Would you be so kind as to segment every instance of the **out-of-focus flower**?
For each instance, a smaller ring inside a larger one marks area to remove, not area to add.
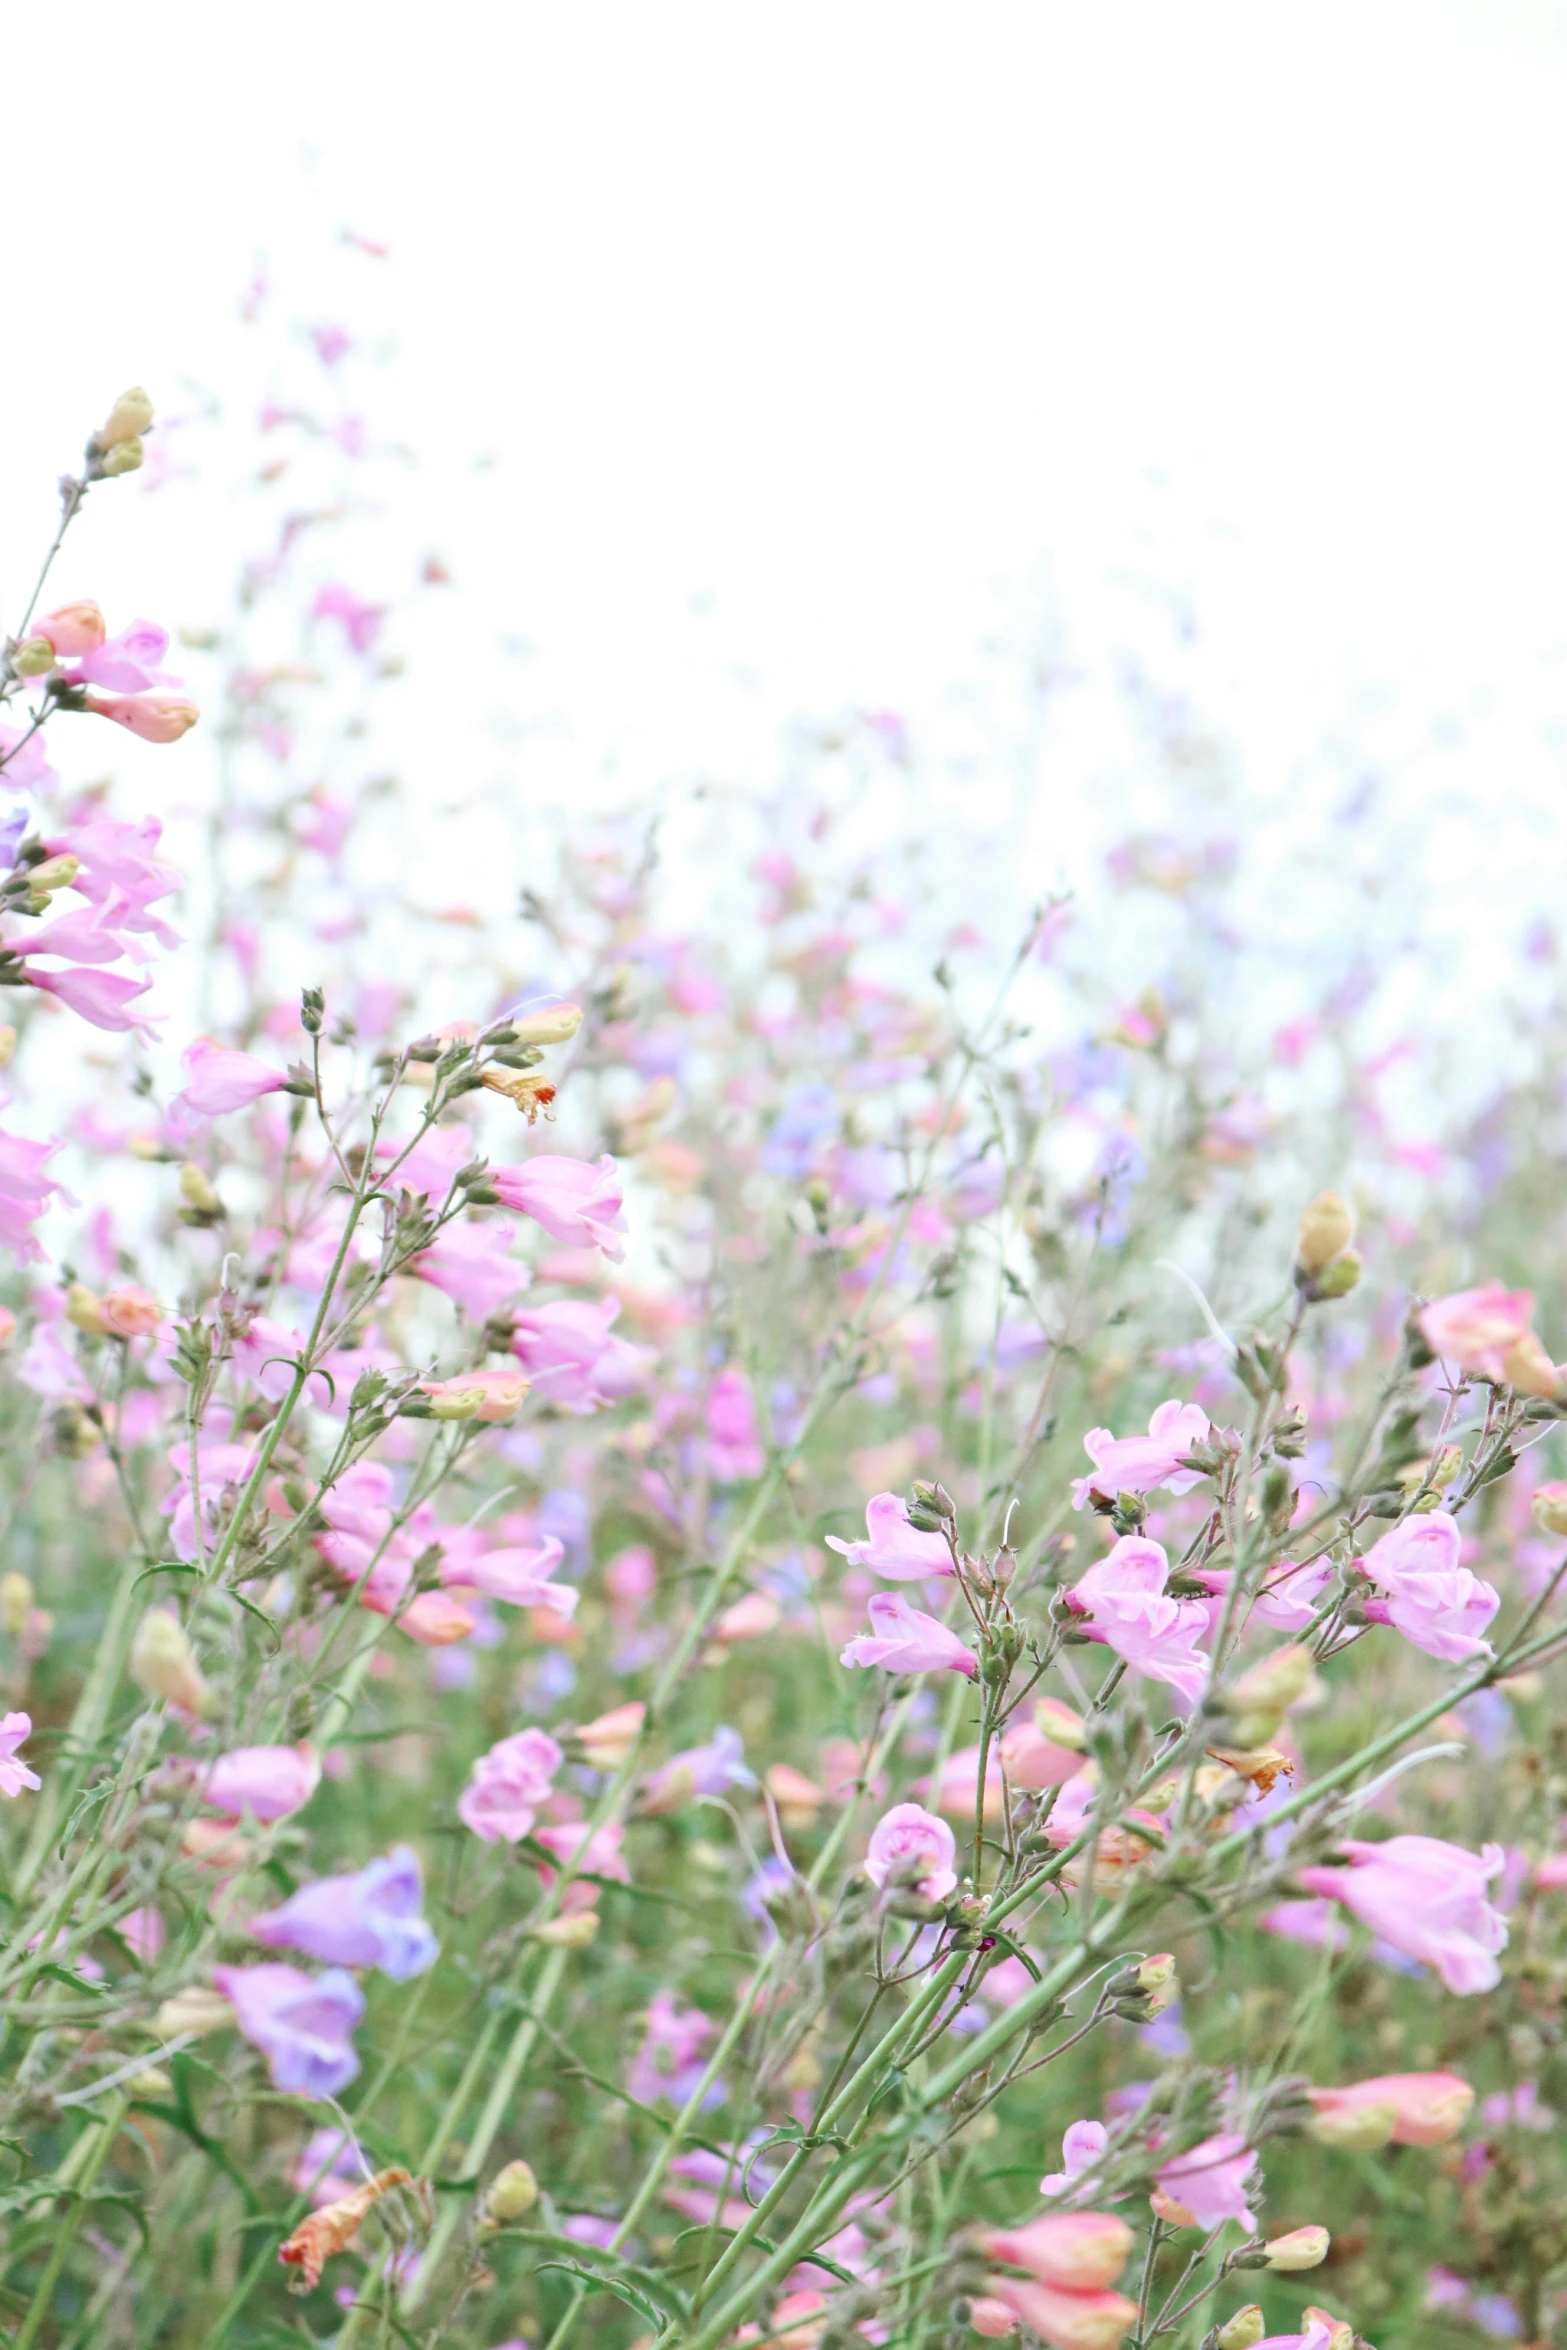
[[[1558,1376],[1531,1326],[1535,1299],[1530,1291],[1508,1291],[1500,1281],[1494,1279],[1475,1288],[1445,1296],[1424,1309],[1417,1317],[1420,1330],[1432,1352],[1465,1371],[1533,1395],[1552,1396],[1557,1392]]]
[[[1026,2268],[1038,2281],[1080,2291],[1109,2285],[1118,2278],[1132,2250],[1133,2234],[1126,2222],[1113,2214],[1087,2212],[1042,2215],[1016,2228],[986,2231],[978,2240],[987,2256]]]
[[[1377,2076],[1336,2088],[1313,2088],[1309,2093],[1317,2118],[1312,2134],[1328,2143],[1370,2146],[1393,2143],[1431,2146],[1446,2143],[1457,2135],[1474,2102],[1474,2087],[1460,2076],[1446,2072]]]
[[[1567,1481],[1555,1480],[1541,1485],[1534,1491],[1531,1507],[1535,1523],[1543,1533],[1559,1536],[1567,1534]]]
[[[962,1671],[972,1679],[978,1676],[978,1658],[938,1619],[911,1607],[901,1593],[874,1593],[867,1602],[873,1629],[850,1640],[841,1653],[840,1662],[848,1667],[882,1667],[894,1673],[910,1674],[949,1669]]]
[[[57,971],[43,971],[29,965],[27,976],[30,985],[51,995],[90,1024],[108,1032],[133,1033],[148,1039],[155,1032],[151,1016],[131,1013],[127,1007],[148,992],[151,983],[100,970],[74,966]]]
[[[176,742],[199,721],[200,712],[196,704],[185,696],[167,692],[116,694],[89,687],[83,704],[88,710],[121,725],[141,739],[156,745]]]
[[[1210,1422],[1199,1406],[1169,1398],[1152,1415],[1147,1436],[1118,1439],[1105,1427],[1089,1431],[1083,1446],[1094,1466],[1091,1475],[1073,1482],[1073,1507],[1081,1509],[1093,1493],[1111,1501],[1122,1491],[1142,1495],[1161,1487],[1179,1496],[1200,1483],[1202,1471],[1181,1468],[1180,1462],[1209,1435]]]
[[[867,1540],[846,1541],[831,1535],[825,1537],[827,1546],[840,1552],[851,1565],[864,1565],[892,1580],[913,1580],[954,1574],[951,1550],[943,1534],[919,1530],[909,1525],[907,1506],[897,1493],[886,1492],[873,1496],[866,1505]]]
[[[614,1159],[606,1154],[595,1164],[559,1155],[541,1153],[515,1167],[491,1168],[487,1179],[504,1205],[535,1220],[556,1240],[567,1246],[595,1248],[616,1264],[624,1259],[623,1233],[625,1228],[622,1187]]]
[[[943,1821],[914,1802],[895,1805],[879,1821],[873,1830],[864,1864],[865,1873],[877,1887],[912,1884],[915,1890],[933,1902],[952,1892],[958,1880],[953,1865],[956,1848],[952,1829]]]
[[[13,1798],[28,1790],[38,1790],[42,1784],[40,1777],[17,1758],[17,1750],[32,1733],[31,1717],[26,1712],[12,1711],[0,1718],[0,1795]]]
[[[594,1768],[604,1771],[617,1770],[634,1748],[641,1734],[647,1708],[641,1701],[633,1701],[614,1709],[582,1726],[577,1734],[585,1759]]]
[[[482,1368],[452,1375],[444,1380],[420,1383],[418,1391],[431,1400],[432,1416],[438,1419],[475,1420],[493,1424],[513,1417],[529,1393],[529,1382],[522,1374]]]
[[[358,2073],[359,2063],[350,2038],[364,2012],[365,2001],[351,1975],[335,1966],[316,1978],[282,1962],[253,1965],[215,1967],[213,1985],[231,2003],[240,2032],[265,2054],[273,2086],[314,2096],[337,2095]]]
[[[621,1309],[619,1298],[566,1300],[521,1311],[515,1316],[512,1349],[531,1380],[538,1397],[574,1414],[592,1413],[629,1391],[643,1359],[639,1350],[610,1334]]]
[[[95,601],[83,600],[67,604],[33,622],[34,633],[47,639],[56,655],[63,659],[74,659],[94,652],[104,644],[107,632],[103,613]]]
[[[524,1044],[547,1046],[570,1041],[580,1028],[584,1017],[582,1009],[573,1003],[563,1002],[557,1005],[513,1016],[511,1024],[519,1041]]]
[[[735,1729],[722,1725],[705,1744],[677,1753],[649,1777],[642,1795],[640,1809],[654,1815],[671,1810],[697,1796],[718,1796],[733,1787],[755,1785],[755,1776],[743,1762],[743,1740]]]
[[[289,1949],[339,1966],[375,1967],[397,1981],[426,1970],[438,1954],[437,1939],[422,1914],[423,1885],[417,1855],[404,1845],[355,1873],[321,1878],[301,1889],[278,1908],[253,1918],[248,1928],[252,1938],[274,1949]]]
[[[149,1694],[169,1700],[197,1717],[210,1711],[214,1697],[200,1670],[187,1634],[173,1610],[162,1606],[146,1610],[133,1637],[128,1662],[129,1675]]]
[[[511,1256],[511,1232],[501,1224],[458,1223],[448,1227],[408,1265],[409,1272],[446,1294],[473,1322],[484,1322],[502,1313],[528,1284],[528,1269]]]
[[[1211,2229],[1230,2219],[1249,2229],[1255,2225],[1247,2200],[1258,2158],[1241,2134],[1226,2132],[1215,2135],[1161,2165],[1156,2174],[1156,2193],[1151,2199],[1155,2212],[1170,2224]]]
[[[159,1328],[164,1316],[156,1300],[143,1288],[131,1283],[107,1292],[99,1302],[102,1321],[109,1334],[126,1339],[149,1335]]]
[[[459,1556],[443,1564],[440,1571],[443,1586],[478,1589],[508,1604],[530,1607],[548,1607],[567,1620],[574,1614],[580,1595],[573,1586],[547,1580],[551,1570],[560,1564],[565,1553],[558,1538],[548,1537],[535,1547],[501,1547],[469,1557]]]
[[[1379,1845],[1347,1839],[1339,1848],[1351,1865],[1305,1867],[1296,1873],[1306,1890],[1335,1899],[1392,1948],[1436,1970],[1447,1989],[1462,1996],[1493,1988],[1501,1977],[1496,1955],[1508,1945],[1507,1923],[1486,1898],[1485,1887],[1507,1864],[1501,1846],[1488,1843],[1478,1855],[1438,1838],[1400,1834]]]
[[[499,1742],[475,1763],[471,1777],[458,1801],[458,1812],[465,1825],[487,1843],[504,1840],[514,1843],[531,1832],[538,1810],[551,1793],[553,1777],[564,1759],[561,1748],[542,1729],[529,1728]]]
[[[18,1264],[40,1261],[44,1254],[30,1227],[48,1207],[56,1193],[69,1202],[70,1195],[58,1181],[44,1172],[45,1163],[58,1147],[58,1143],[37,1143],[0,1132],[0,1244],[9,1248]]]
[[[216,1759],[206,1775],[202,1800],[233,1819],[248,1813],[265,1824],[291,1815],[309,1800],[320,1780],[320,1760],[310,1747],[302,1745],[252,1747],[232,1750]]]
[[[650,2104],[662,2097],[684,2105],[704,2070],[699,2056],[715,2030],[711,2019],[696,2008],[679,2008],[670,1993],[661,1991],[654,1995],[647,2011],[641,2043],[627,2075],[627,2092],[641,2103]]]
[[[757,1437],[754,1401],[748,1381],[732,1364],[721,1370],[712,1382],[707,1401],[708,1463],[711,1475],[719,1484],[759,1476],[764,1466],[764,1455]]]
[[[1103,2124],[1090,2119],[1083,2119],[1070,2124],[1064,2134],[1062,2146],[1063,2167],[1060,2172],[1046,2175],[1041,2182],[1040,2194],[1057,2199],[1066,2193],[1077,2179],[1096,2164],[1105,2152],[1108,2142],[1108,2132]]]
[[[1048,1701],[1041,1701],[1031,1718],[1009,1727],[999,1745],[1008,1780],[1013,1787],[1037,1793],[1064,1784],[1082,1769],[1083,1753],[1052,1738],[1046,1725],[1059,1728],[1065,1716],[1065,1727],[1081,1736],[1081,1728],[1063,1705],[1054,1716],[1046,1710]]]
[[[170,1103],[171,1116],[181,1119],[208,1118],[245,1107],[268,1094],[282,1089],[288,1080],[260,1058],[243,1051],[224,1048],[207,1039],[197,1039],[181,1055],[186,1084]]]
[[[1207,1685],[1211,1661],[1196,1645],[1209,1632],[1209,1611],[1202,1601],[1170,1599],[1164,1589],[1170,1571],[1164,1547],[1145,1537],[1125,1536],[1066,1593],[1068,1604],[1083,1620],[1088,1637],[1110,1646],[1133,1671],[1173,1686],[1188,1705],[1198,1703]]]

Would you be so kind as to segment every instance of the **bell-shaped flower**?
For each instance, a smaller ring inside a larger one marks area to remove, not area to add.
[[[203,1801],[233,1819],[247,1813],[266,1824],[291,1815],[309,1800],[320,1780],[320,1761],[311,1748],[304,1745],[251,1747],[232,1750],[218,1757],[208,1770],[203,1787]]]
[[[1458,1523],[1449,1513],[1437,1511],[1409,1518],[1394,1526],[1375,1543],[1359,1564],[1381,1593],[1363,1603],[1367,1620],[1393,1626],[1424,1652],[1442,1661],[1455,1662],[1493,1653],[1483,1634],[1501,1605],[1496,1589],[1459,1564],[1462,1538]]]
[[[1108,2144],[1108,2132],[1102,2123],[1089,2119],[1080,2119],[1069,2126],[1063,2136],[1062,2151],[1063,2168],[1060,2172],[1046,2175],[1041,2182],[1040,2194],[1057,2200],[1068,2194],[1075,2182],[1101,2160]]]
[[[1152,1415],[1147,1436],[1116,1439],[1111,1429],[1092,1429],[1084,1439],[1084,1448],[1094,1466],[1089,1476],[1073,1482],[1073,1507],[1081,1509],[1093,1493],[1111,1501],[1122,1491],[1142,1495],[1161,1487],[1179,1496],[1199,1484],[1203,1472],[1180,1466],[1194,1445],[1206,1440],[1211,1424],[1199,1406],[1168,1398]]]
[[[1336,2088],[1312,2088],[1308,2094],[1319,2118],[1316,2133],[1331,2143],[1346,2141],[1361,2145],[1393,2143],[1431,2146],[1448,2142],[1457,2135],[1474,2102],[1474,2088],[1465,2078],[1449,2072],[1381,2075]],[[1364,2138],[1352,2135],[1355,2121],[1366,2114],[1386,2119],[1386,2129]]]
[[[867,1540],[847,1541],[829,1534],[826,1545],[840,1552],[851,1565],[864,1565],[891,1580],[913,1580],[954,1574],[951,1550],[943,1534],[916,1529],[909,1524],[907,1506],[898,1494],[886,1492],[873,1496],[866,1505]]]
[[[544,1731],[531,1727],[499,1742],[475,1763],[470,1780],[458,1800],[457,1810],[465,1825],[483,1840],[517,1842],[532,1830],[538,1809],[551,1794],[553,1777],[563,1761],[562,1749]]]
[[[872,1833],[864,1864],[865,1875],[880,1889],[890,1884],[907,1885],[931,1901],[941,1900],[956,1887],[954,1833],[947,1823],[913,1802],[896,1805],[881,1817]]]
[[[422,1879],[417,1855],[404,1845],[354,1873],[321,1878],[302,1888],[278,1908],[251,1919],[250,1937],[273,1949],[289,1949],[339,1966],[375,1967],[393,1979],[404,1980],[425,1970],[439,1953],[435,1935],[422,1915]]]
[[[265,2054],[273,2087],[314,2097],[335,2096],[359,2073],[359,2061],[350,2037],[364,2012],[365,2000],[352,1976],[335,1966],[316,1978],[282,1962],[247,1966],[220,1966],[214,1969],[214,1986],[232,2004],[240,2033]]]
[[[1211,1661],[1196,1645],[1209,1631],[1209,1606],[1200,1600],[1173,1600],[1164,1593],[1169,1571],[1164,1547],[1146,1537],[1128,1536],[1119,1540],[1105,1558],[1093,1565],[1066,1596],[1089,1638],[1107,1644],[1136,1673],[1172,1686],[1187,1705],[1197,1704],[1207,1687]]]
[[[1175,2226],[1195,2225],[1210,2230],[1231,2219],[1249,2230],[1255,2225],[1247,2196],[1254,2186],[1257,2156],[1239,2133],[1227,2132],[1215,2135],[1162,2164],[1156,2173],[1155,2212]]]
[[[644,1360],[643,1351],[612,1335],[611,1327],[621,1311],[618,1297],[595,1300],[570,1299],[520,1311],[515,1317],[512,1350],[530,1378],[537,1397],[579,1416],[594,1412],[629,1392]]]
[[[26,1712],[12,1711],[0,1718],[0,1794],[12,1799],[26,1790],[38,1790],[42,1783],[38,1775],[17,1759],[17,1750],[32,1733],[31,1717]]]
[[[1296,1872],[1303,1888],[1338,1901],[1370,1931],[1402,1954],[1434,1969],[1448,1990],[1464,1996],[1493,1988],[1501,1978],[1496,1956],[1509,1941],[1506,1921],[1486,1897],[1486,1887],[1507,1865],[1502,1846],[1488,1843],[1479,1854],[1437,1838],[1406,1834],[1375,1844],[1347,1839],[1339,1848],[1349,1866],[1310,1866]]]
[[[224,1048],[203,1037],[187,1047],[181,1059],[187,1083],[170,1103],[170,1116],[182,1122],[224,1114],[249,1105],[286,1085],[285,1077],[260,1058],[243,1051]]]
[[[872,1630],[850,1640],[840,1654],[840,1663],[853,1667],[882,1667],[895,1674],[913,1674],[948,1669],[961,1671],[972,1679],[978,1676],[978,1658],[938,1619],[911,1607],[901,1593],[874,1593],[868,1601]]]
[[[605,1153],[596,1165],[562,1155],[541,1153],[514,1167],[491,1167],[487,1179],[504,1205],[533,1219],[553,1238],[566,1246],[595,1248],[615,1264],[624,1260],[623,1188],[614,1159]]]

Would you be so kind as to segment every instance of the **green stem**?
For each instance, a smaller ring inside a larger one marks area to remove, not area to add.
[[[52,2250],[28,2311],[13,2342],[11,2350],[31,2350],[46,2316],[54,2290],[79,2230],[88,2198],[113,2146],[127,2107],[127,2098],[118,2094],[102,2120],[88,2127],[97,2129],[99,2138],[81,2172],[81,2185],[55,2236]]]

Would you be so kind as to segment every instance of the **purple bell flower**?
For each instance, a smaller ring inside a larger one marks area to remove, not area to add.
[[[401,1845],[356,1873],[323,1877],[306,1886],[278,1908],[251,1920],[251,1936],[271,1948],[294,1950],[337,1966],[375,1967],[396,1981],[421,1973],[436,1959],[440,1945],[421,1913],[422,1881],[418,1858],[410,1848]]]

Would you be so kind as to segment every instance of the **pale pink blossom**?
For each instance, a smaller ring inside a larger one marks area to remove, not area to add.
[[[248,1747],[232,1750],[216,1759],[207,1772],[203,1786],[203,1800],[213,1808],[234,1818],[247,1812],[267,1824],[290,1815],[302,1807],[313,1794],[321,1776],[319,1759],[312,1749],[305,1745]]]
[[[898,1494],[885,1492],[872,1497],[866,1505],[867,1540],[846,1541],[830,1535],[825,1538],[828,1546],[840,1552],[851,1565],[864,1565],[892,1580],[910,1580],[954,1574],[951,1551],[943,1534],[918,1530],[909,1524],[907,1506]]]
[[[975,2311],[984,2310],[985,2323],[975,2329],[997,2337],[1002,2312],[1026,2326],[1048,2350],[1114,2350],[1138,2319],[1139,2305],[1117,2290],[1102,2288],[1075,2291],[1034,2280],[995,2276],[988,2280],[986,2294],[974,2304]]]
[[[58,1142],[38,1143],[0,1132],[0,1244],[9,1248],[18,1264],[41,1261],[45,1253],[30,1230],[33,1222],[47,1210],[56,1194],[69,1203],[70,1195],[58,1181],[44,1172],[45,1164],[59,1146]]]
[[[1301,1565],[1282,1560],[1270,1568],[1264,1584],[1252,1607],[1254,1619],[1281,1631],[1294,1632],[1306,1629],[1314,1618],[1319,1598],[1334,1573],[1331,1561],[1321,1560]]]
[[[709,1389],[707,1411],[709,1472],[719,1484],[760,1475],[764,1465],[764,1455],[757,1436],[754,1401],[749,1383],[739,1369],[731,1365],[720,1370]]]
[[[1531,1291],[1510,1291],[1495,1278],[1479,1286],[1443,1297],[1424,1308],[1417,1317],[1420,1329],[1433,1353],[1468,1371],[1498,1382],[1505,1382],[1510,1353],[1531,1333],[1534,1299]]]
[[[953,1865],[956,1849],[953,1831],[945,1822],[913,1802],[896,1805],[883,1815],[872,1832],[864,1865],[866,1876],[880,1889],[891,1881],[898,1885],[913,1884],[915,1890],[933,1902],[952,1892],[958,1880]]]
[[[224,1048],[203,1037],[187,1047],[181,1059],[187,1083],[170,1103],[171,1115],[205,1119],[248,1106],[266,1094],[283,1089],[286,1078],[258,1057],[243,1051]]]
[[[98,1311],[105,1328],[116,1337],[130,1338],[149,1335],[159,1327],[163,1319],[162,1309],[146,1290],[135,1284],[126,1284],[106,1293],[98,1302]]]
[[[574,1586],[547,1579],[565,1554],[559,1538],[547,1537],[535,1547],[499,1547],[471,1557],[444,1560],[439,1574],[444,1587],[477,1589],[510,1604],[529,1607],[548,1606],[567,1619],[574,1614],[580,1595]]]
[[[7,1712],[0,1720],[0,1794],[12,1799],[26,1790],[38,1790],[42,1784],[40,1777],[17,1758],[17,1750],[32,1733],[32,1722],[27,1712]]]
[[[629,1867],[622,1854],[624,1828],[619,1822],[607,1822],[594,1831],[585,1820],[534,1827],[532,1840],[552,1852],[563,1867],[578,1873],[575,1879],[566,1885],[559,1903],[564,1914],[575,1914],[596,1906],[601,1890],[592,1880],[596,1879],[623,1884],[630,1883]],[[556,1870],[540,1862],[538,1872],[541,1883],[546,1889],[555,1882]]]
[[[1089,1476],[1073,1482],[1073,1506],[1080,1509],[1094,1492],[1111,1501],[1121,1491],[1142,1495],[1161,1487],[1179,1496],[1199,1484],[1202,1472],[1180,1467],[1181,1460],[1209,1435],[1210,1422],[1199,1406],[1169,1399],[1153,1412],[1147,1436],[1118,1439],[1106,1428],[1090,1430],[1083,1445],[1095,1467]]]
[[[466,1827],[486,1842],[504,1840],[515,1844],[532,1830],[538,1810],[551,1794],[553,1776],[565,1759],[558,1744],[540,1729],[532,1727],[499,1742],[475,1763],[470,1779],[458,1800],[457,1810]]]
[[[1108,1645],[1134,1672],[1170,1685],[1189,1706],[1198,1703],[1207,1685],[1211,1660],[1196,1646],[1209,1630],[1209,1609],[1203,1601],[1170,1599],[1163,1590],[1170,1571],[1164,1547],[1145,1537],[1127,1536],[1118,1541],[1107,1556],[1090,1568],[1066,1597],[1090,1638]]]
[[[841,1653],[840,1663],[853,1667],[881,1666],[894,1673],[909,1674],[948,1669],[958,1670],[975,1679],[978,1674],[977,1657],[938,1619],[912,1608],[901,1593],[876,1593],[868,1601],[872,1632],[851,1639]]]
[[[149,1040],[158,1024],[148,1015],[129,1012],[129,1005],[149,991],[150,981],[138,981],[109,972],[73,966],[57,972],[27,971],[29,984],[48,993],[90,1024],[109,1032],[132,1032]]]
[[[629,1392],[644,1359],[643,1352],[610,1334],[621,1309],[618,1297],[595,1300],[567,1300],[519,1311],[515,1317],[512,1350],[528,1374],[537,1397],[575,1414],[589,1414]]]
[[[1102,2123],[1089,2119],[1081,2119],[1070,2125],[1064,2134],[1062,2149],[1063,2168],[1059,2173],[1047,2174],[1041,2183],[1040,2193],[1051,2198],[1061,2198],[1083,2174],[1091,2170],[1105,2153],[1108,2143],[1108,2131]]]
[[[122,726],[145,741],[157,744],[174,743],[197,723],[200,713],[196,704],[183,695],[166,692],[116,694],[89,687],[84,707]]]
[[[1364,1612],[1369,1621],[1391,1625],[1426,1653],[1442,1661],[1457,1662],[1493,1652],[1482,1635],[1501,1605],[1499,1592],[1459,1564],[1462,1536],[1456,1520],[1447,1512],[1434,1512],[1403,1520],[1381,1537],[1359,1563],[1384,1596],[1365,1601]]]
[[[57,656],[63,659],[74,659],[94,652],[106,642],[106,624],[100,607],[91,600],[79,600],[49,613],[33,622],[30,633],[47,638]]]
[[[1115,2283],[1133,2249],[1133,2233],[1126,2222],[1113,2214],[1084,2212],[1042,2215],[1014,2228],[986,2231],[978,2240],[988,2256],[1027,2269],[1036,2280],[1076,2292],[1089,2291]]]
[[[480,1368],[456,1374],[443,1380],[419,1383],[419,1392],[434,1400],[438,1406],[461,1407],[448,1411],[451,1417],[470,1417],[484,1423],[497,1423],[510,1419],[519,1410],[529,1391],[529,1381],[520,1373],[508,1373],[493,1369]],[[435,1416],[444,1416],[439,1408]]]
[[[556,1240],[567,1246],[594,1247],[616,1264],[624,1258],[622,1188],[615,1160],[605,1153],[596,1165],[566,1156],[540,1154],[515,1167],[491,1168],[488,1181],[507,1207],[529,1216]]]
[[[1232,2219],[1250,2231],[1255,2224],[1247,2199],[1255,2184],[1256,2154],[1236,2132],[1216,2134],[1160,2166],[1156,2174],[1155,2210],[1176,2225],[1196,2225],[1207,2230]]]
[[[124,630],[83,651],[72,674],[76,680],[117,694],[141,695],[154,685],[179,683],[160,668],[168,649],[167,631],[145,620],[132,620]],[[56,639],[56,651],[64,651]],[[154,736],[150,739],[174,739]]]
[[[1390,2143],[1425,2145],[1445,2144],[1457,2135],[1474,2102],[1474,2088],[1464,2077],[1444,2071],[1378,2076],[1336,2088],[1313,2088],[1308,2093],[1315,2110],[1324,2116],[1357,2115],[1369,2109],[1385,2110],[1393,2116],[1388,2134]]]
[[[1405,1955],[1434,1968],[1448,1990],[1463,1996],[1492,1988],[1501,1979],[1496,1957],[1509,1940],[1505,1919],[1486,1897],[1486,1886],[1506,1868],[1506,1856],[1500,1844],[1486,1844],[1479,1855],[1435,1837],[1404,1834],[1378,1844],[1347,1840],[1339,1848],[1351,1865],[1306,1867],[1297,1872],[1302,1887],[1340,1902],[1362,1925]]]
[[[529,1282],[528,1270],[511,1256],[511,1233],[504,1225],[484,1223],[457,1223],[440,1232],[430,1246],[413,1259],[407,1270],[447,1295],[469,1318],[480,1323],[502,1313]]]

